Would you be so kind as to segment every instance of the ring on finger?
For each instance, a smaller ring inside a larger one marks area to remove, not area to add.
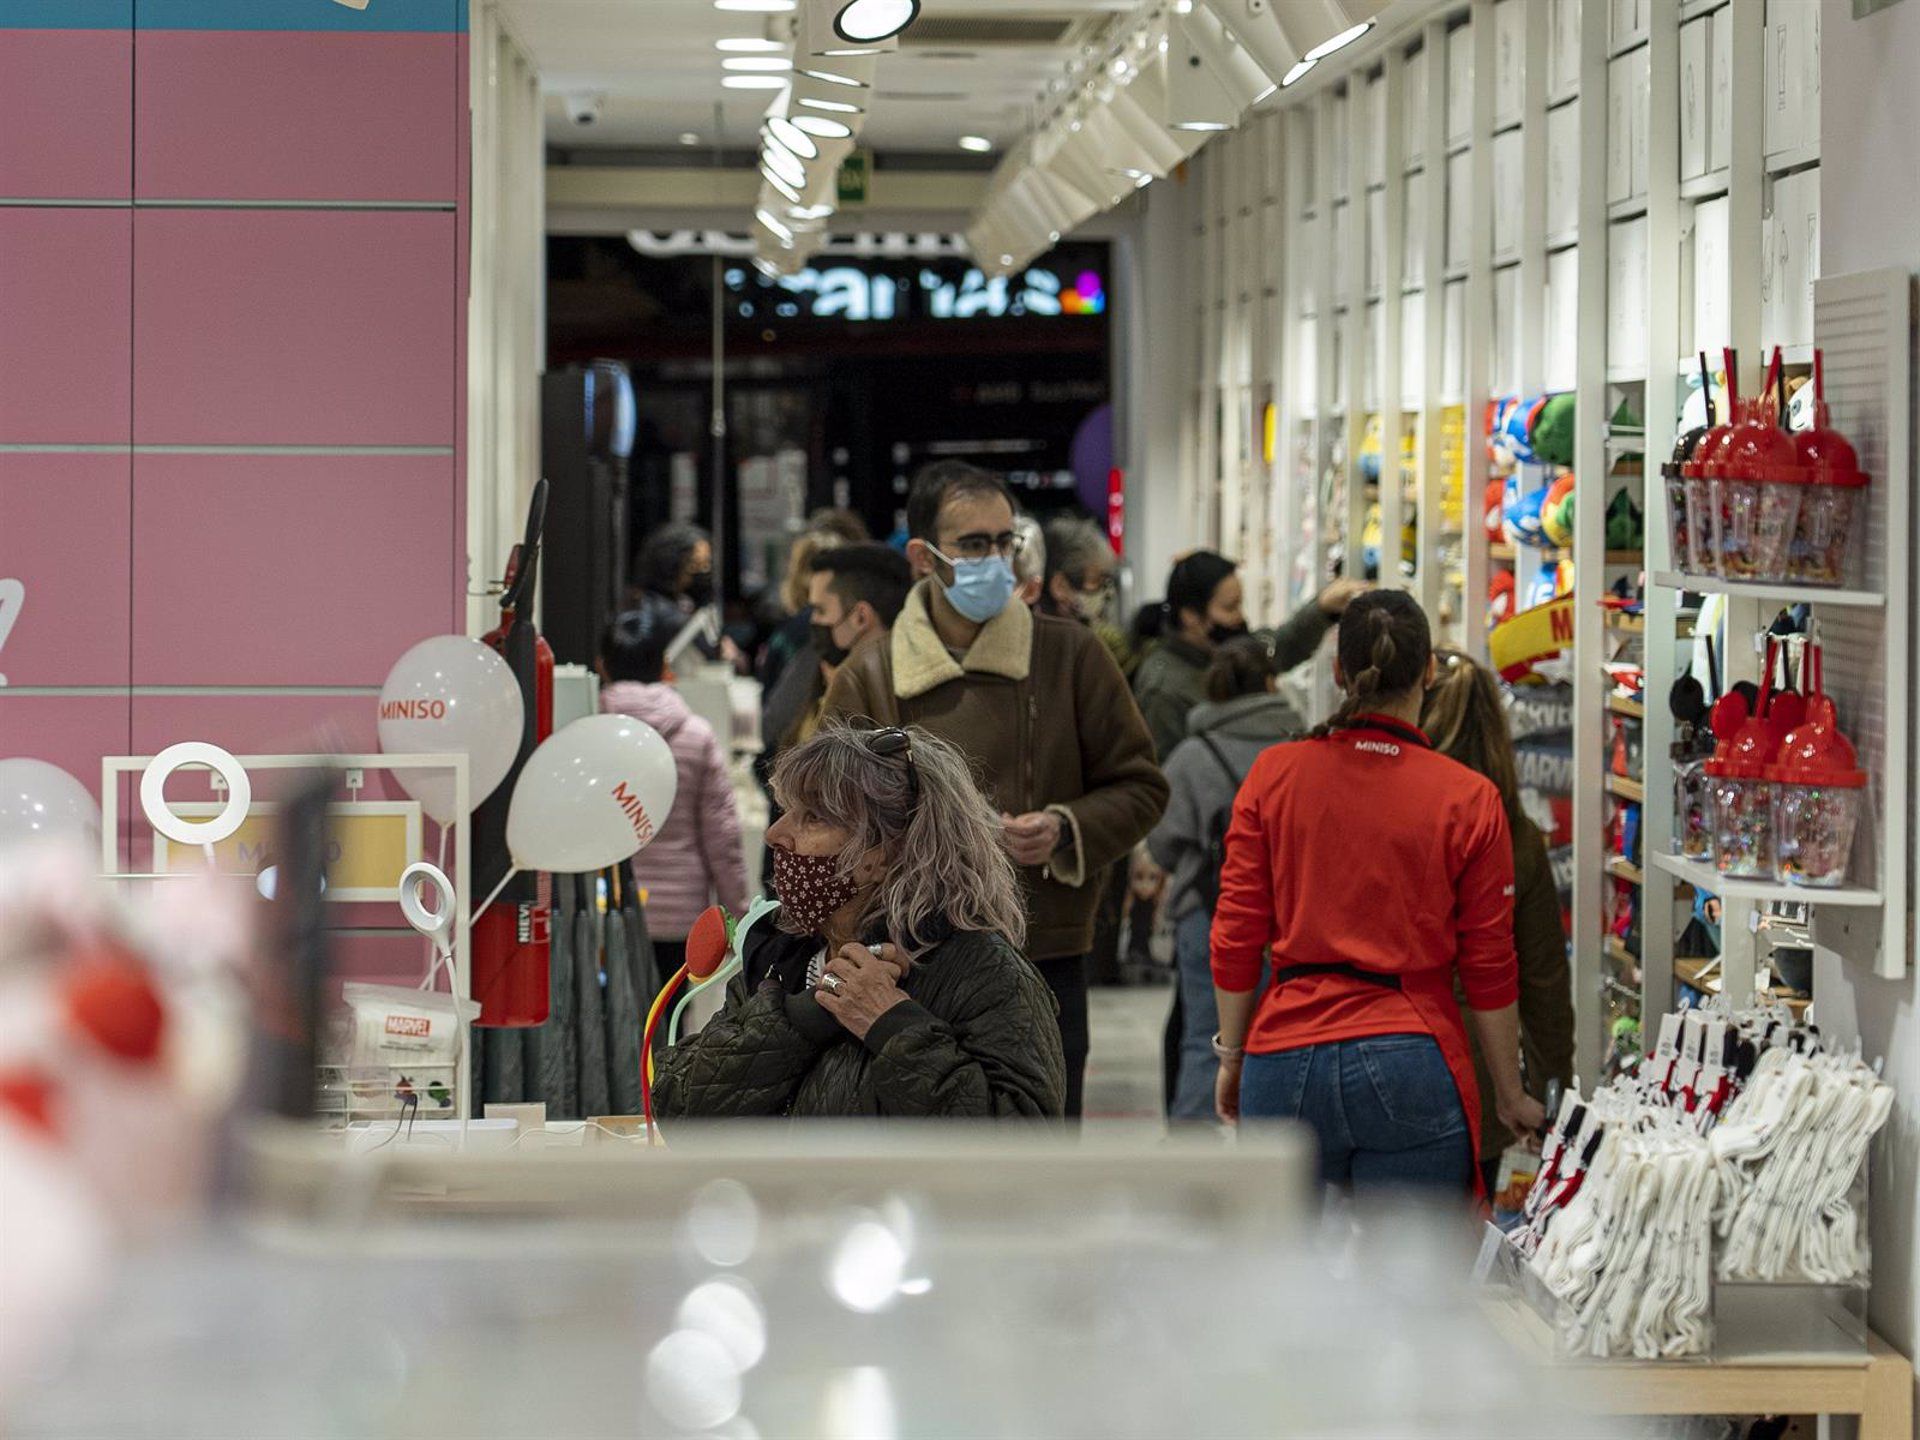
[[[843,982],[840,976],[830,973],[822,976],[819,986],[832,994],[837,994],[842,987]]]

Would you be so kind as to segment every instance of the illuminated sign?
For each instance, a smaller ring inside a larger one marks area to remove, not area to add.
[[[737,315],[744,319],[818,318],[860,322],[891,320],[913,314],[939,320],[949,319],[1084,316],[1105,314],[1107,300],[1100,275],[1085,269],[1069,276],[1043,266],[1030,267],[1018,276],[988,276],[976,266],[965,269],[922,267],[908,274],[843,265],[805,268],[793,275],[770,277],[747,267],[728,267],[723,278]]]

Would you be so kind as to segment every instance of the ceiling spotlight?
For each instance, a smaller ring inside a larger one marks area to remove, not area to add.
[[[1281,81],[1282,88],[1291,86],[1306,75],[1318,62],[1313,58],[1304,58],[1292,66],[1284,75]]]
[[[801,115],[793,118],[791,123],[800,131],[805,134],[825,139],[843,139],[852,137],[852,128],[843,121],[820,115]]]
[[[778,143],[770,141],[762,147],[762,158],[765,166],[795,190],[802,190],[807,184],[807,170],[802,161]]]
[[[700,145],[700,136],[694,132],[683,132],[679,137],[679,143],[683,146],[691,147]]]
[[[975,135],[964,135],[959,138],[957,143],[961,149],[973,153],[991,153],[994,148],[993,142],[986,137]]]
[[[716,50],[727,53],[750,54],[775,54],[783,52],[786,47],[782,42],[768,39],[745,37],[723,38],[715,42]]]
[[[1374,19],[1368,19],[1352,26],[1309,50],[1303,58],[1308,62],[1316,61],[1334,53],[1364,36],[1375,24]]]
[[[802,197],[798,188],[790,184],[773,170],[770,166],[763,165],[761,172],[764,180],[775,190],[791,203],[796,205],[802,203]]]
[[[725,58],[722,62],[723,69],[732,72],[753,72],[762,73],[785,72],[792,69],[792,61],[784,56],[746,56]]]
[[[787,81],[783,76],[758,74],[728,74],[721,79],[722,88],[742,90],[776,90],[786,88]]]
[[[899,34],[914,22],[920,11],[920,0],[847,0],[835,17],[832,28],[842,40],[858,44],[870,44],[887,40]]]
[[[800,106],[824,112],[840,114],[856,114],[860,112],[860,106],[856,104],[813,97],[801,97],[798,102]]]
[[[796,8],[796,0],[714,0],[714,9],[725,12],[769,14],[790,13]]]
[[[869,88],[866,82],[847,75],[819,69],[808,69],[800,72],[808,78],[843,87],[861,89]]]
[[[767,127],[773,138],[790,151],[804,160],[818,159],[820,152],[817,141],[786,117],[776,115],[767,120]]]

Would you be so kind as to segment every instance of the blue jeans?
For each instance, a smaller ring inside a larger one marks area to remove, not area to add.
[[[1287,1051],[1246,1056],[1241,1085],[1241,1117],[1301,1119],[1311,1126],[1319,1139],[1321,1183],[1362,1192],[1394,1188],[1441,1189],[1464,1194],[1472,1189],[1473,1156],[1468,1125],[1458,1090],[1436,1042],[1428,1035],[1400,1034],[1333,1042]]]
[[[1217,1008],[1210,964],[1210,913],[1202,906],[1176,920],[1174,939],[1182,1022],[1177,1080],[1169,1113],[1173,1120],[1213,1120],[1218,1063],[1212,1049],[1212,1038],[1218,1028]]]

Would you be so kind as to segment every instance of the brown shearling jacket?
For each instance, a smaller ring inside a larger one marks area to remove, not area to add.
[[[1062,816],[1063,844],[1048,864],[1021,870],[1029,917],[1028,956],[1036,961],[1078,955],[1090,949],[1101,883],[1111,865],[1144,838],[1165,809],[1169,793],[1137,704],[1112,656],[1090,628],[1011,604],[982,628],[963,658],[954,658],[931,621],[928,580],[915,586],[889,636],[864,642],[841,666],[826,697],[826,715],[878,725],[918,725],[958,746],[972,761],[978,781],[998,810],[1015,815],[1046,809]]]

